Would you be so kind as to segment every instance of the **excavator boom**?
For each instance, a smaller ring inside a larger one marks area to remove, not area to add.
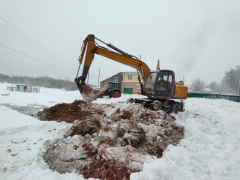
[[[94,37],[96,36],[89,34],[83,42],[82,50],[81,54],[79,58],[79,67],[80,67],[83,61],[84,54],[85,56],[84,66],[83,69],[82,74],[80,77],[76,77],[75,81],[78,87],[81,94],[83,95],[87,93],[88,94],[95,94],[96,97],[90,98],[91,99],[96,99],[98,95],[100,97],[105,90],[102,90],[101,92],[91,93],[95,91],[93,90],[87,86],[85,82],[86,78],[95,55],[96,54],[100,55],[118,62],[129,66],[134,68],[141,74],[142,78],[142,81],[139,75],[138,79],[141,86],[141,90],[143,90],[144,80],[145,80],[147,75],[150,71],[150,69],[144,62],[129,54],[119,49],[111,44],[107,44],[97,38]],[[96,46],[95,40],[99,40],[105,44],[109,47],[113,49],[118,52],[114,52],[108,49],[98,46]]]

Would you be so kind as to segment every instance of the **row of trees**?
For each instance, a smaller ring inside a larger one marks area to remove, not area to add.
[[[213,82],[208,85],[202,80],[199,78],[193,80],[189,88],[190,93],[191,92],[204,93],[212,92],[210,93],[227,94],[236,94],[240,95],[240,66],[235,66],[237,67],[233,68],[228,71],[226,71],[222,80],[220,83],[214,82]]]
[[[77,87],[75,83],[68,80],[63,80],[55,79],[48,77],[38,77],[36,78],[24,76],[10,76],[2,74],[0,74],[0,82],[5,82],[13,84],[28,84],[33,86],[37,86],[51,88],[55,88],[69,90],[67,91],[77,90]]]

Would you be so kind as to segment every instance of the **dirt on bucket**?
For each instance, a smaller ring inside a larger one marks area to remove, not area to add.
[[[91,87],[87,85],[83,85],[83,93],[81,93],[82,97],[85,101],[90,102],[94,100],[95,100],[101,96],[106,92],[107,88],[96,89],[92,89]]]

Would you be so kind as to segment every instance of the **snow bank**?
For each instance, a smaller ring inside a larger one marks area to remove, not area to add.
[[[240,104],[226,100],[220,100],[198,99],[193,98],[187,100],[186,111],[175,116],[180,124],[185,127],[185,138],[181,140],[179,146],[174,146],[170,145],[164,152],[162,159],[157,159],[149,163],[145,163],[143,171],[131,175],[131,179],[201,179],[213,179],[211,180],[220,179],[239,179],[240,175],[240,155],[239,151],[240,147],[240,130],[239,132],[240,124]]]
[[[3,103],[12,104],[19,106],[36,105],[43,105],[49,107],[59,103],[70,103],[77,99],[82,99],[81,95],[80,95],[79,91],[66,91],[62,89],[57,89],[45,88],[41,87],[40,89],[40,93],[27,92],[9,91],[7,90],[7,86],[13,86],[12,84],[2,83],[0,83],[0,103],[3,104]]]
[[[0,133],[0,151],[1,157],[0,162],[1,166],[0,173],[1,179],[27,179],[31,180],[36,179],[63,179],[67,175],[62,175],[56,172],[49,170],[48,166],[43,159],[42,156],[46,149],[46,146],[58,140],[63,138],[65,134],[69,131],[70,125],[65,123],[49,122],[45,122],[39,121],[33,117],[21,114],[17,112],[11,110],[7,108],[7,112],[11,115],[8,117],[2,116],[2,112],[6,109],[0,105],[1,117],[1,124],[8,124],[8,127],[5,125],[6,128],[1,128]],[[76,179],[81,177],[81,175],[76,175],[72,174],[66,177],[71,177]],[[24,123],[20,123],[21,120]],[[14,125],[11,128],[10,125]],[[15,123],[13,123],[15,119]]]
[[[167,179],[213,179],[224,179],[238,180],[240,176],[240,155],[239,151],[240,147],[240,103],[224,100],[219,100],[191,98],[186,100],[186,111],[175,115],[177,122],[185,127],[185,138],[176,146],[171,145],[165,150],[161,159],[156,159],[144,164],[143,171],[131,175],[131,179]],[[10,103],[16,105],[21,105],[34,104],[48,106],[63,102],[68,103],[72,102],[76,99],[81,99],[79,91],[68,92],[56,89],[41,89],[41,93],[24,93],[7,91],[7,84],[0,84],[0,120],[1,124],[0,133],[0,151],[1,155],[0,162],[0,175],[1,179],[27,179],[31,180],[40,179],[56,180],[67,179],[84,179],[81,175],[74,173],[60,174],[49,169],[47,165],[42,159],[42,155],[47,145],[63,138],[70,127],[66,123],[46,122],[42,122],[32,117],[18,113],[8,108],[1,106],[4,103]],[[119,101],[123,101],[132,96],[128,95],[123,95],[118,99],[98,99],[93,103],[110,103]],[[4,96],[1,94],[9,94]]]

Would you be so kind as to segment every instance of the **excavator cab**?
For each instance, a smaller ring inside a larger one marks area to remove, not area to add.
[[[174,72],[170,70],[160,70],[158,71],[152,71],[148,74],[146,79],[144,88],[146,95],[150,97],[150,98],[161,99],[165,99],[170,98],[174,96],[175,78]]]

